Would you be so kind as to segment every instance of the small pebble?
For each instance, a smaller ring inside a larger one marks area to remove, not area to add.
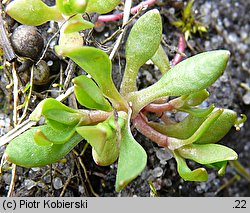
[[[51,183],[51,176],[49,175],[47,175],[43,177],[44,182],[47,183]]]
[[[173,156],[170,152],[163,148],[159,148],[156,152],[156,155],[158,159],[159,159],[161,164],[165,165],[169,159],[171,159]]]
[[[163,173],[163,169],[161,167],[157,167],[153,169],[152,173],[153,177],[158,178],[156,177],[161,177]]]
[[[26,179],[24,182],[25,187],[26,185],[27,190],[29,190],[33,188],[33,187],[37,185],[38,184],[34,181],[30,179]]]
[[[25,25],[21,25],[16,28],[12,34],[10,39],[15,52],[19,55],[21,56],[30,58],[36,60],[40,55],[41,54],[44,47],[44,41],[42,36],[36,27],[32,26]]]
[[[63,186],[62,180],[58,177],[54,178],[52,182],[53,182],[53,186],[56,190],[62,188]]]
[[[243,99],[244,104],[249,105],[250,105],[250,92],[248,92],[243,96],[242,100]]]

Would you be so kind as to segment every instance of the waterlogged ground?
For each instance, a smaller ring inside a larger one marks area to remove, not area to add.
[[[81,161],[74,152],[67,155],[67,161],[40,168],[25,169],[17,166],[14,196],[92,196],[97,194],[101,196],[224,196],[250,196],[250,183],[245,179],[238,176],[236,170],[229,166],[225,176],[219,177],[214,170],[208,169],[209,175],[209,182],[185,182],[179,176],[176,170],[176,162],[167,152],[157,146],[134,130],[133,133],[137,141],[141,143],[148,153],[148,161],[147,166],[141,175],[120,193],[116,193],[114,187],[117,164],[107,167],[96,166],[91,158],[91,149],[88,147]],[[245,113],[250,119],[250,93],[247,89],[250,85],[250,13],[250,2],[243,0],[223,0],[219,1],[197,0],[194,6],[194,13],[198,16],[202,16],[201,21],[209,27],[208,33],[201,37],[197,35],[190,39],[185,53],[189,56],[208,50],[221,49],[227,49],[232,53],[225,73],[214,84],[209,90],[211,95],[204,106],[214,103],[218,107],[223,107],[235,110],[238,114]],[[234,149],[239,155],[239,161],[250,173],[250,120],[248,120],[238,133],[234,128],[221,142]],[[183,1],[168,1],[158,0],[155,6],[161,11],[164,26],[164,35],[169,45],[177,46],[178,37],[177,30],[170,25],[171,16],[180,16],[180,8]],[[1,85],[0,90],[0,136],[8,132],[12,125],[12,107],[13,102],[10,89],[5,88],[8,83],[6,75],[0,70]],[[138,83],[140,88],[154,83],[159,77],[159,73],[151,64],[143,66],[140,72]],[[124,67],[124,47],[121,47],[121,51],[114,61],[114,78],[118,86],[121,79],[121,74]],[[104,25],[104,28],[94,33],[95,38],[100,41],[110,36],[117,28],[120,22],[113,22]],[[3,171],[0,184],[0,196],[6,196],[11,182],[11,171]],[[48,40],[53,34],[47,32],[48,25],[39,28],[44,37]],[[82,150],[84,143],[75,148],[78,153]],[[175,55],[167,47],[170,59]],[[150,189],[150,183],[156,188],[156,193]],[[184,115],[176,113],[176,118],[179,119]],[[0,148],[0,156],[4,151],[5,147]],[[60,63],[55,59],[50,59],[55,64]],[[189,162],[190,167],[195,168],[195,164]],[[140,1],[133,1],[135,5]],[[14,23],[10,26],[16,27]]]

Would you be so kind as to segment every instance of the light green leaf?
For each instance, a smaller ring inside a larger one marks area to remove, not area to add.
[[[160,80],[151,86],[145,89],[132,93],[128,96],[128,100],[132,102],[133,106],[133,115],[137,114],[141,109],[150,103],[159,98],[166,96],[175,96],[188,95],[205,89],[215,82],[216,79],[222,74],[226,67],[226,65],[230,55],[229,51],[223,50],[216,50],[214,51],[204,52],[189,58],[181,62],[168,71]]]
[[[75,127],[69,126],[66,128],[59,130],[51,128],[49,125],[46,125],[43,131],[39,130],[34,134],[34,139],[37,144],[40,145],[45,144],[43,145],[56,144],[63,144],[70,140],[70,138],[74,135],[75,131]]]
[[[88,3],[88,5],[86,9],[86,12],[95,12],[101,14],[107,13],[113,10],[121,1],[122,0],[89,0]]]
[[[121,93],[124,97],[128,93],[132,91],[137,91],[136,82],[136,78],[140,67],[153,57],[155,53],[158,49],[161,41],[162,33],[162,26],[161,17],[159,11],[155,9],[149,11],[139,18],[131,30],[128,38],[126,44],[126,66],[123,79],[121,86]]]
[[[209,116],[199,127],[194,133],[192,136],[187,139],[182,140],[174,138],[169,138],[169,144],[168,148],[172,150],[174,150],[186,145],[190,144],[195,142],[203,136],[204,134],[210,127],[219,117],[223,112],[223,109],[218,109]]]
[[[205,99],[209,97],[209,92],[205,89],[197,92],[195,92],[189,95],[185,101],[186,101],[186,105],[191,106],[196,106],[201,104]]]
[[[227,166],[228,161],[222,161],[214,163],[205,165],[210,168],[213,168],[218,170],[218,175],[221,176],[225,174]]]
[[[222,145],[216,144],[192,144],[179,148],[178,150],[179,154],[183,157],[187,159],[190,159],[198,163],[203,164],[209,164],[218,162],[223,161],[232,160],[236,160],[238,156],[236,152],[229,148]]]
[[[94,148],[92,148],[92,155],[94,160],[97,165],[102,166],[107,166],[113,164],[117,159],[119,155],[119,145],[116,137],[112,137],[114,138],[109,139],[106,141],[102,152],[99,156],[99,153],[98,155]]]
[[[87,6],[88,0],[56,0],[56,5],[58,9],[59,10],[66,15],[69,16],[73,15],[77,13],[84,13]]]
[[[80,135],[75,133],[70,139],[69,141],[63,144],[54,144],[51,146],[38,146],[34,140],[34,135],[39,129],[42,133],[46,127],[46,125],[42,125],[44,126],[35,127],[28,130],[17,137],[11,141],[8,145],[5,151],[6,159],[10,162],[14,163],[19,166],[26,167],[26,168],[39,167],[54,163],[62,159],[66,155],[83,139]]]
[[[174,156],[177,162],[177,170],[180,176],[186,181],[207,181],[208,179],[208,175],[205,169],[203,168],[199,168],[192,171],[190,169],[187,165],[185,159],[182,158],[177,152],[173,152],[174,154]]]
[[[164,124],[156,122],[149,122],[148,124],[156,130],[162,134],[169,136],[167,137],[172,137],[182,139],[186,139],[192,136],[194,133],[204,121],[205,121],[206,117],[201,117],[203,118],[197,117],[195,117],[191,115],[189,115],[180,122],[172,124]]]
[[[116,191],[120,191],[121,190],[141,173],[145,167],[147,162],[147,155],[145,151],[141,146],[133,137],[130,130],[129,122],[128,122],[122,132],[122,137],[120,145],[120,153],[118,162],[118,166],[116,180]],[[130,119],[130,114],[129,116],[129,121]]]
[[[214,109],[215,107],[213,103],[212,105],[211,105],[207,108],[201,108],[187,107],[189,106],[185,107],[181,107],[177,109],[177,110],[189,113],[191,115],[197,117],[205,117],[209,115]]]
[[[152,57],[151,59],[156,66],[158,67],[162,74],[165,74],[169,69],[170,71],[170,65],[168,57],[163,48],[161,44],[158,49]]]
[[[83,38],[80,34],[79,32],[64,33],[64,27],[66,27],[66,24],[62,29],[60,34],[59,41],[60,42],[58,42],[60,46],[62,46],[66,48],[75,48],[82,47],[83,45]]]
[[[112,103],[117,110],[121,110],[126,109],[126,104],[124,100],[117,90],[113,82],[111,74],[112,69],[110,60],[107,54],[101,50],[93,47],[89,47],[85,46],[83,47],[69,48],[58,46],[57,45],[56,50],[59,55],[63,55],[68,57],[72,59],[76,63],[87,72],[89,73],[96,82],[106,97],[109,98]]]
[[[46,23],[48,21],[53,20],[58,21],[63,20],[63,18],[59,12],[56,7],[50,7],[48,6],[40,0],[28,0],[30,1],[24,0],[15,0],[13,1],[7,5],[6,9],[6,13],[12,17],[14,19],[19,22],[23,24],[29,25],[36,26]]]
[[[93,147],[97,154],[100,155],[104,151],[104,147],[107,140],[113,137],[114,135],[111,128],[106,124],[102,123],[100,123],[94,126],[84,126],[76,127],[76,131],[85,139],[87,140],[89,144]]]
[[[113,108],[112,108],[110,104],[104,97],[102,92],[99,88],[91,79],[84,75],[82,75],[73,79],[72,81],[74,85],[74,92],[79,103],[84,106],[91,109],[97,109],[107,111],[112,111]]]
[[[84,113],[77,110],[75,110],[66,106],[60,102],[52,98],[48,98],[39,103],[35,110],[31,114],[29,118],[32,120],[37,121],[39,120],[41,116],[45,116],[45,119],[53,120],[59,123],[66,125],[76,125],[79,121],[84,119],[86,116]]]
[[[120,131],[124,126],[126,122],[127,117],[127,113],[123,112],[118,112],[118,119],[116,120],[114,119],[114,115],[111,116],[103,122],[93,126],[82,126],[76,127],[76,131],[83,137],[87,140],[89,144],[93,147],[96,153],[96,155],[103,156],[107,155],[106,159],[113,153],[106,148],[105,149],[105,144],[109,142],[106,141],[114,140],[112,141],[117,140],[118,142],[117,136],[118,130],[120,133]],[[104,154],[105,150],[109,152],[109,153]],[[119,147],[118,143],[116,146]],[[104,162],[104,160],[101,161]]]
[[[218,142],[220,140],[227,134],[234,124],[237,119],[237,115],[236,112],[233,111],[228,109],[224,109],[222,114],[219,117],[209,128],[195,143],[203,144],[214,143]],[[219,108],[217,108],[213,111],[215,111]]]
[[[71,33],[76,32],[87,29],[95,27],[94,26],[94,24],[88,21],[84,20],[81,14],[78,14],[68,20],[65,25],[64,29],[64,33]]]

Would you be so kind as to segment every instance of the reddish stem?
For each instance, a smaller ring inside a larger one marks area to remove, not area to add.
[[[117,14],[103,15],[99,16],[97,22],[107,22],[112,21],[119,20],[123,18],[124,13],[119,13]],[[146,6],[147,6],[147,7],[151,5],[158,0],[148,0],[143,2],[142,2],[138,5],[132,8],[131,9],[131,13],[133,14],[137,13],[140,9]]]
[[[156,104],[152,103],[150,104],[143,108],[145,109],[142,109],[149,112],[153,112],[157,113],[161,112],[170,111],[174,109],[174,106],[170,103]]]
[[[133,120],[134,125],[139,132],[151,140],[159,145],[159,146],[164,147],[168,147],[169,143],[168,141],[168,137],[167,136],[160,133],[154,129],[150,126],[149,127],[148,123],[144,120],[148,118],[142,118],[144,117],[141,113]]]
[[[180,34],[179,36],[178,47],[178,51],[182,53],[184,53],[186,46],[186,42],[183,34]],[[172,65],[174,66],[180,62],[182,60],[183,56],[181,54],[177,53],[172,61]]]

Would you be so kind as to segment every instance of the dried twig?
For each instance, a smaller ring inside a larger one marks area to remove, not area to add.
[[[91,192],[94,196],[99,197],[99,196],[94,190],[92,186],[88,177],[87,170],[82,160],[77,151],[73,149],[73,151],[77,158],[80,164],[83,169],[86,180],[89,186]]]
[[[11,62],[12,61],[17,58],[16,57],[16,56],[12,47],[9,40],[4,23],[2,16],[2,4],[0,0],[0,42],[2,46],[4,52],[5,58],[6,56],[7,61]]]
[[[16,176],[16,164],[13,163],[12,166],[12,175],[10,187],[8,192],[7,197],[12,197],[13,191],[14,191]]]
[[[128,22],[130,13],[130,9],[132,5],[132,0],[126,0],[125,3],[124,13],[123,22],[123,28],[124,26]],[[124,33],[126,29],[125,27],[119,36],[115,44],[111,53],[110,54],[109,58],[112,60],[115,54],[118,50],[123,37]]]
[[[13,62],[12,64],[12,68],[13,84],[13,100],[14,98],[13,103],[13,120],[14,126],[16,126],[18,121],[17,114],[18,98],[18,79],[17,72],[15,68],[15,64]]]
[[[26,103],[24,108],[23,113],[18,122],[18,125],[21,123],[26,116],[27,111],[28,109],[29,103],[31,96],[33,88],[33,81],[34,71],[34,67],[32,66],[31,70],[30,81],[30,85],[29,92]]]

